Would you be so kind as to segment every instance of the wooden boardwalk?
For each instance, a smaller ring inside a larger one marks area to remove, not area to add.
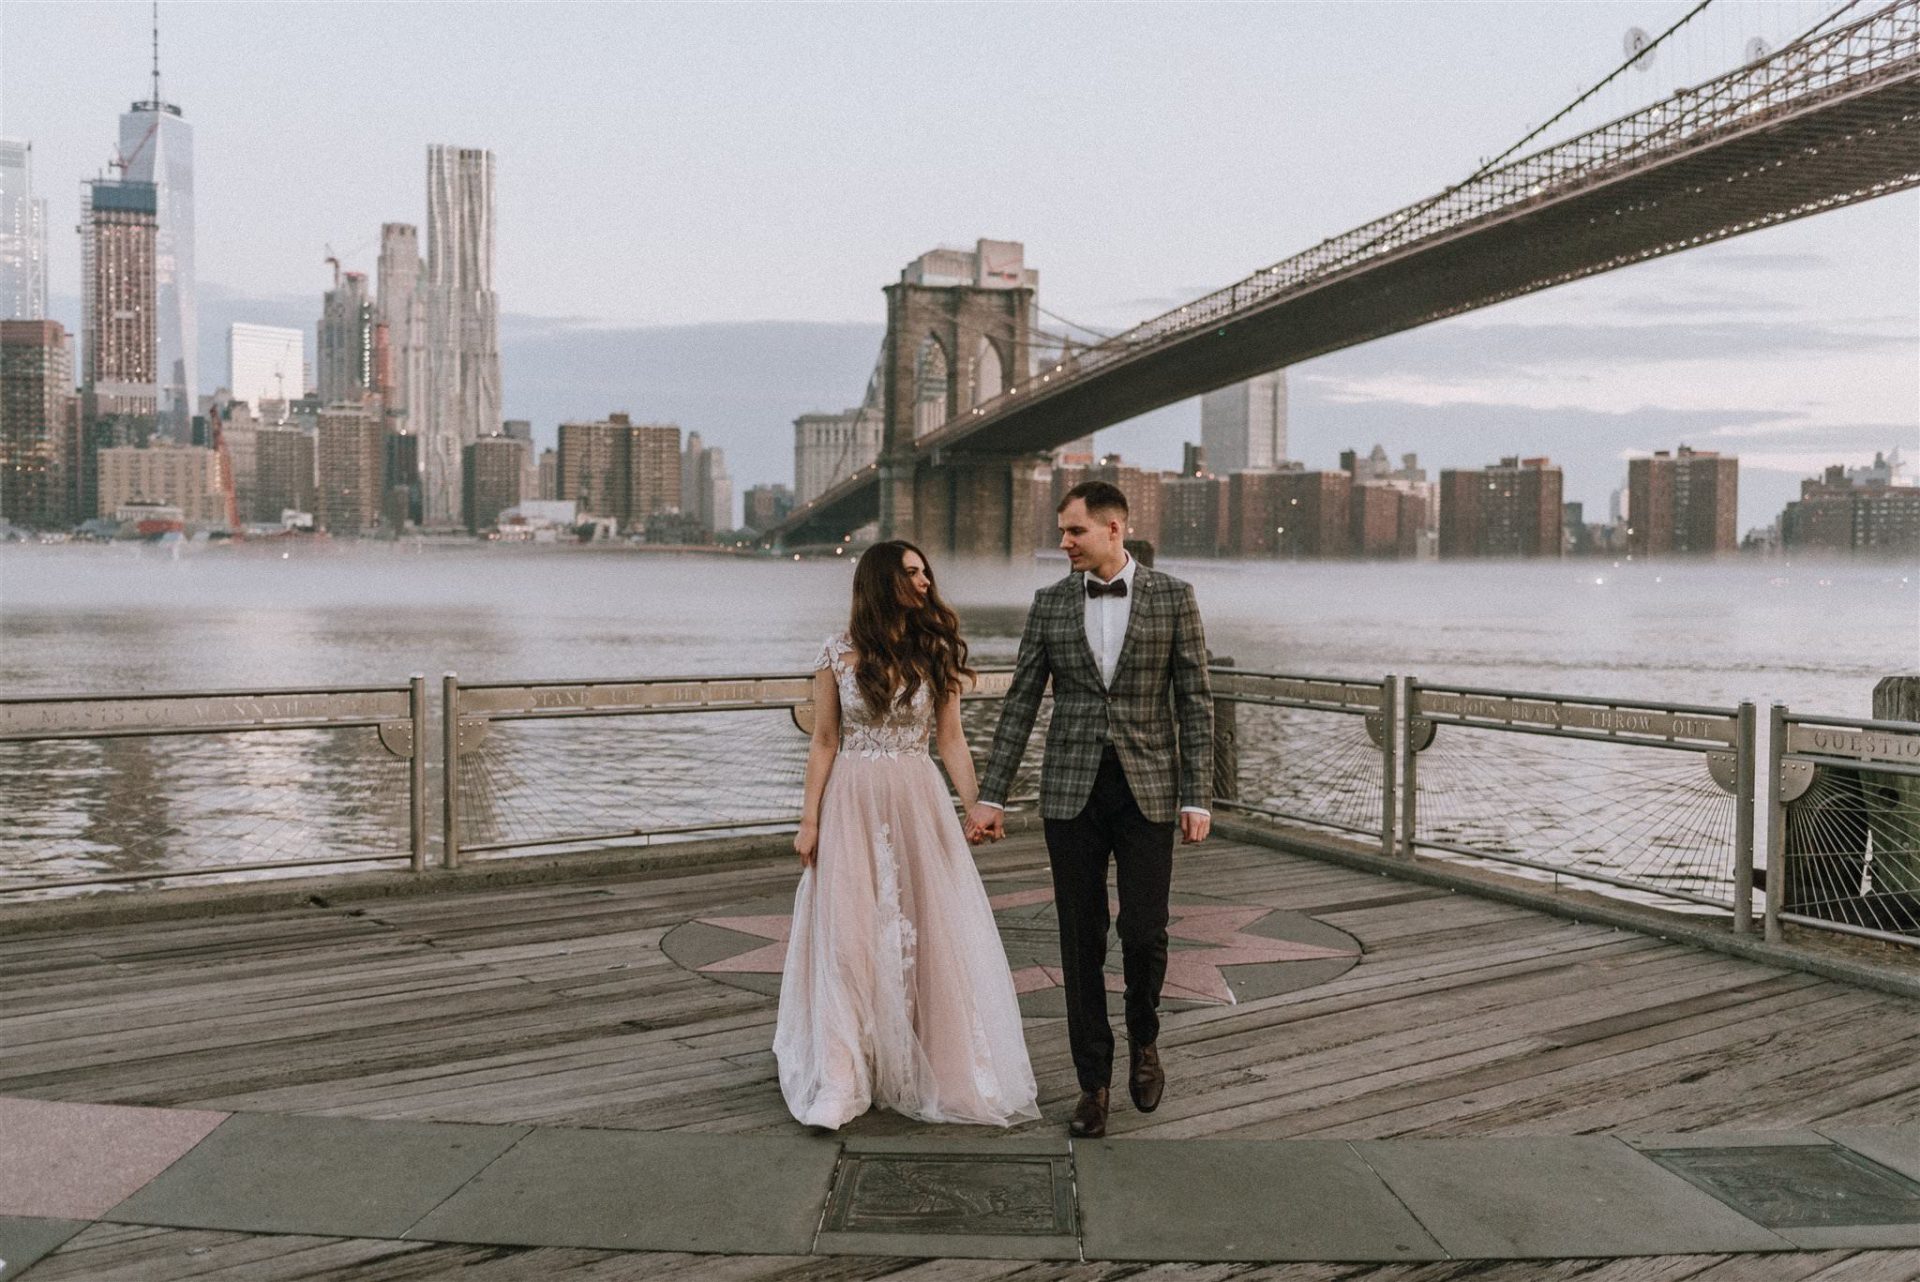
[[[15,935],[0,940],[0,1096],[263,1112],[771,1134],[796,1132],[778,1093],[770,1047],[775,1001],[683,970],[659,949],[663,935],[687,919],[789,890],[792,861],[784,860],[239,915]],[[1360,939],[1366,955],[1339,979],[1278,997],[1169,1015],[1163,1035],[1170,1094],[1152,1118],[1117,1108],[1113,1133],[1136,1138],[1388,1138],[1781,1129],[1814,1124],[1887,1125],[1920,1122],[1920,1003],[1788,971],[1218,839],[1179,857],[1175,889],[1306,912]],[[548,1250],[532,1273],[492,1250],[96,1226],[35,1269],[34,1278],[188,1278],[254,1258],[258,1276],[463,1277],[761,1276],[750,1264]],[[1639,1261],[1598,1266],[1475,1266],[1474,1277],[1777,1278],[1920,1276],[1920,1252]],[[1027,1025],[1049,1135],[1060,1130],[1075,1089],[1059,1020]],[[1025,834],[982,853],[989,877],[1045,876],[1039,839]],[[1271,1277],[1449,1278],[1451,1266],[1272,1270]],[[882,1261],[762,1261],[769,1274],[877,1277]],[[1005,1277],[1032,1266],[956,1262],[925,1277]],[[870,1114],[847,1133],[954,1132]],[[1031,1277],[1133,1277],[1134,1268],[1054,1266]],[[1238,1265],[1164,1276],[1242,1277]]]
[[[788,860],[761,864],[13,937],[0,942],[0,1093],[63,1100],[394,1118],[790,1133],[769,1052],[775,1001],[684,970],[659,951],[662,935],[690,917],[787,890],[794,877]],[[1920,1004],[1792,972],[1244,845],[1216,842],[1180,857],[1176,889],[1303,911],[1355,935],[1367,953],[1340,979],[1272,999],[1169,1015],[1163,1040],[1172,1088],[1152,1118],[1118,1110],[1116,1131],[1144,1137],[1371,1138],[1779,1128],[1821,1123],[1898,1124],[1920,1121]],[[1059,1113],[1075,1093],[1061,1023],[1028,1023],[1043,1103]],[[1022,835],[982,856],[989,876],[1045,875],[1038,838]],[[855,1129],[913,1130],[880,1115]]]

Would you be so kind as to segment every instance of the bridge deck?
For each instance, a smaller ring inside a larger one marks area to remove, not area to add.
[[[660,950],[663,934],[689,918],[786,892],[793,879],[787,860],[207,919],[133,924],[0,939],[0,1096],[281,1113],[766,1134],[799,1133],[781,1105],[769,1050],[775,1002],[684,970]],[[1118,1107],[1116,1136],[1375,1139],[1909,1124],[1920,1120],[1920,1021],[1915,1003],[1800,974],[1224,841],[1180,863],[1175,890],[1303,911],[1360,939],[1366,955],[1341,977],[1275,998],[1171,1014],[1162,1037],[1172,1087],[1151,1119]],[[35,1277],[189,1277],[189,1250],[256,1262],[259,1277],[298,1276],[321,1260],[364,1259],[368,1277],[415,1275],[438,1252],[451,1273],[487,1257],[481,1249],[94,1226],[40,1266]],[[1035,1019],[1027,1027],[1047,1121],[1028,1130],[1056,1135],[1074,1091],[1061,1022]],[[629,1268],[598,1252],[546,1251],[541,1277],[664,1277],[692,1261],[632,1256]],[[982,869],[995,878],[1045,874],[1039,840],[1026,834],[984,853]],[[854,1136],[932,1130],[874,1114],[848,1128]],[[1806,1255],[1802,1271],[1773,1256],[1781,1277],[1813,1277],[1843,1257]],[[1704,1261],[1667,1270],[1643,1259],[1634,1278],[1696,1276]],[[826,1260],[812,1259],[808,1276],[837,1276]],[[1002,1276],[984,1263],[965,1276]]]

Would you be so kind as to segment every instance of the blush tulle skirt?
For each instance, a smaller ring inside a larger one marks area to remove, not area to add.
[[[870,756],[844,752],[836,759],[823,794],[817,862],[800,879],[781,988],[774,1046],[783,1098],[802,1123],[836,1129],[876,1105],[922,1121],[1006,1125],[1040,1116],[1017,998],[990,904],[943,780],[930,757],[920,753]]]

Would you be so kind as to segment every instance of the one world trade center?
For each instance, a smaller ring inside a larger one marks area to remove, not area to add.
[[[198,388],[197,354],[198,342],[194,252],[193,158],[191,126],[184,121],[179,107],[161,100],[157,62],[151,100],[135,103],[120,118],[119,153],[125,180],[153,183],[156,195],[155,291],[160,423],[163,434],[182,442],[189,442]]]

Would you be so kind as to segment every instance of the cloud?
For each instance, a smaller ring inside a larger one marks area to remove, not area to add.
[[[1920,340],[1911,329],[1895,324],[1826,327],[1796,321],[1717,319],[1684,323],[1580,324],[1558,321],[1539,323],[1441,323],[1402,335],[1394,343],[1371,343],[1309,362],[1318,377],[1344,377],[1362,394],[1367,376],[1388,371],[1402,375],[1419,372],[1442,375],[1448,384],[1488,375],[1560,379],[1566,370],[1593,367],[1616,370],[1624,364],[1663,365],[1690,362],[1753,361],[1828,353],[1885,353],[1914,348]]]
[[[1727,424],[1712,429],[1708,436],[1724,439],[1743,439],[1785,436],[1803,436],[1811,438],[1846,437],[1856,440],[1883,441],[1913,440],[1917,432],[1914,423],[1838,421],[1823,422],[1800,416],[1794,416],[1778,422],[1750,422]]]

